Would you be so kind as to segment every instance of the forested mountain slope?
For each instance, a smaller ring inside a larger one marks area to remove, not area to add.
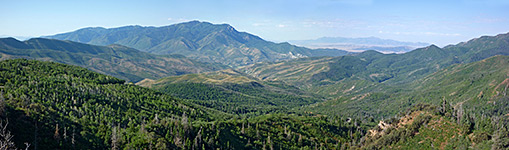
[[[0,39],[0,111],[1,125],[7,125],[6,129],[14,135],[13,141],[19,148],[26,142],[36,149],[250,149],[465,149],[503,149],[509,147],[509,97],[507,93],[509,84],[509,34],[481,37],[462,43],[441,48],[433,45],[402,54],[384,54],[374,51],[336,57],[311,57],[287,60],[293,58],[309,56],[318,56],[317,51],[282,43],[276,44],[246,33],[237,31],[229,26],[194,21],[165,27],[147,27],[133,26],[110,29],[90,28],[55,36],[62,38],[107,45],[113,43],[146,47],[145,51],[162,54],[178,53],[204,61],[217,62],[240,68],[224,70],[224,65],[203,63],[189,59],[181,55],[156,55],[119,45],[97,46],[73,42],[38,38],[22,42],[11,38]],[[134,85],[100,72],[134,81],[142,81]],[[56,61],[44,62],[35,60],[13,59],[18,57]],[[60,64],[55,62],[71,64],[78,66]]]
[[[390,116],[413,104],[421,102],[435,102],[441,98],[429,100],[406,97],[405,101],[400,100],[395,102],[392,98],[404,93],[418,93],[423,90],[414,85],[421,84],[427,76],[431,76],[438,71],[442,70],[456,64],[463,64],[481,60],[493,55],[509,55],[507,47],[509,43],[509,34],[501,34],[496,36],[487,36],[471,40],[467,42],[440,48],[434,45],[403,54],[384,54],[373,51],[368,51],[355,55],[348,56],[299,59],[272,63],[262,63],[245,67],[240,70],[261,79],[268,81],[277,80],[296,86],[304,90],[330,98],[332,100],[322,104],[317,104],[308,109],[322,112],[328,114],[353,114],[361,116],[378,114],[376,116]],[[495,68],[481,67],[484,72],[493,72]],[[434,88],[440,88],[432,82],[423,87]],[[503,65],[495,63],[493,67],[498,66],[501,70]],[[464,96],[455,100],[455,102],[463,101]],[[450,91],[451,86],[446,89],[440,89],[439,91]],[[431,93],[423,93],[422,97],[431,97],[427,95]],[[495,57],[494,59],[507,59],[504,57]],[[399,108],[397,109],[384,109],[386,108]],[[446,96],[443,92],[440,96]],[[338,108],[332,110],[330,107]],[[491,84],[485,81],[486,85]],[[476,88],[466,87],[472,89]]]
[[[440,106],[432,105],[419,104],[409,109],[398,114],[396,117],[380,121],[376,127],[368,131],[361,141],[361,144],[352,149],[424,149],[496,149],[507,149],[509,146],[509,134],[507,126],[509,125],[509,118],[506,116],[481,116],[463,112],[460,109],[454,108],[444,101]]]
[[[404,54],[384,54],[374,51],[369,51],[349,56],[344,56],[332,58],[312,59],[300,59],[270,63],[264,63],[256,64],[244,67],[240,70],[264,80],[280,80],[288,82],[295,85],[317,84],[321,85],[335,83],[344,79],[358,79],[392,84],[407,83],[420,78],[456,63],[467,63],[481,60],[496,55],[509,55],[509,34],[501,34],[496,36],[485,36],[462,43],[456,45],[452,45],[442,48],[432,45],[424,48],[420,48]],[[292,67],[300,64],[304,67]]]
[[[160,27],[127,26],[123,27],[106,29],[104,28],[85,28],[72,32],[59,34],[45,37],[54,39],[65,40],[69,40],[84,43],[100,45],[120,44],[138,49],[147,52],[158,54],[180,54],[190,58],[208,62],[215,62],[236,67],[258,62],[273,61],[304,57],[321,56],[338,56],[347,54],[349,52],[335,49],[316,49],[316,50],[295,46],[288,43],[275,43],[266,41],[259,37],[245,32],[239,32],[231,26],[227,24],[212,24],[207,22],[191,21],[183,23]]]
[[[0,81],[1,91],[0,98],[2,106],[2,120],[9,122],[9,130],[15,135],[14,140],[19,147],[25,142],[30,143],[34,148],[43,149],[85,149],[98,148],[103,149],[110,147],[111,139],[124,147],[141,147],[166,141],[165,137],[170,127],[175,131],[184,130],[185,126],[174,126],[173,123],[180,123],[181,117],[186,116],[195,121],[201,120],[208,121],[215,119],[214,112],[154,91],[134,85],[124,84],[124,81],[113,77],[99,74],[80,67],[40,61],[16,59],[0,61]],[[219,113],[223,118],[229,115]],[[169,142],[167,146],[172,146]]]
[[[395,114],[402,110],[418,103],[425,103],[438,104],[445,99],[456,108],[481,116],[503,116],[509,113],[509,104],[506,99],[508,98],[507,91],[509,84],[509,56],[495,56],[478,62],[463,64],[457,64],[434,73],[408,84],[400,85],[382,85],[366,88],[360,91],[346,91],[341,91],[344,95],[336,99],[313,105],[308,108],[302,108],[306,111],[313,111],[322,114],[334,115],[343,114],[354,114],[360,116],[383,116],[387,117]]]
[[[230,113],[246,115],[257,115],[278,112],[286,112],[293,108],[318,102],[323,101],[323,97],[311,94],[303,91],[294,86],[290,86],[282,82],[272,81],[263,81],[238,71],[231,69],[198,74],[192,74],[169,77],[154,81],[145,80],[136,84],[151,88],[184,99],[189,99],[198,104]]]
[[[24,143],[28,143],[30,149],[264,149],[310,149],[315,148],[336,149],[340,147],[347,148],[351,146],[351,141],[359,141],[370,127],[364,125],[360,125],[358,120],[337,117],[333,118],[314,116],[303,116],[287,114],[271,114],[248,118],[243,118],[190,103],[156,91],[130,84],[124,84],[124,81],[110,76],[102,75],[80,67],[49,62],[19,59],[0,61],[0,116],[1,124],[7,127],[0,134],[13,142],[10,146],[24,147]],[[11,136],[5,136],[8,132]]]
[[[74,42],[40,38],[36,38],[25,41],[21,41],[11,38],[0,38],[0,60],[16,58],[24,58],[51,61],[75,65],[85,67],[94,71],[118,77],[132,82],[136,82],[145,78],[156,79],[172,75],[178,75],[190,73],[197,73],[217,70],[226,68],[226,66],[215,64],[199,62],[179,55],[155,55],[139,51],[135,49],[119,45],[98,46]]]
[[[434,45],[417,49],[407,53],[401,54],[384,54],[374,51],[367,51],[362,53],[339,57],[331,58],[300,59],[271,63],[269,62],[256,64],[244,67],[240,70],[256,77],[266,80],[282,80],[297,85],[303,82],[311,83],[322,82],[339,81],[346,78],[354,78],[379,82],[396,83],[407,83],[420,78],[456,63],[467,63],[481,60],[496,55],[509,55],[509,34],[500,34],[496,36],[485,36],[455,45],[451,45],[441,48]],[[304,64],[308,68],[295,67],[291,67],[300,64]],[[315,68],[320,68],[317,72]],[[297,78],[301,76],[305,78]]]

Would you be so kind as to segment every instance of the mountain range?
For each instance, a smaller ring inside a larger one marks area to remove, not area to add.
[[[158,79],[166,76],[213,71],[227,68],[226,66],[219,64],[201,62],[187,58],[181,55],[157,55],[144,52],[131,48],[120,45],[98,46],[74,42],[40,38],[35,38],[25,41],[19,41],[13,38],[0,38],[0,60],[19,58],[24,58],[51,61],[75,65],[85,67],[97,72],[115,76],[132,82],[137,82],[146,78],[153,79]]]
[[[35,149],[507,149],[509,145],[509,68],[509,33],[481,37],[457,44],[441,47],[430,45],[400,54],[386,54],[373,50],[368,50],[358,53],[349,53],[335,49],[315,50],[284,43],[273,43],[244,32],[239,32],[228,25],[216,25],[204,22],[194,21],[162,27],[150,27],[132,26],[108,29],[100,28],[86,28],[73,32],[56,35],[66,39],[35,38],[24,41],[8,38],[0,38],[0,138],[0,144],[4,143],[10,148],[28,147]]]
[[[368,114],[381,117],[393,115],[398,112],[393,110],[394,105],[401,107],[401,103],[391,103],[398,94],[407,92],[416,93],[413,89],[417,90],[415,85],[419,85],[425,83],[423,79],[427,78],[437,72],[458,64],[462,64],[476,62],[497,55],[509,55],[509,34],[500,34],[496,36],[485,36],[455,45],[452,45],[441,48],[433,45],[402,54],[384,54],[374,51],[369,51],[349,56],[314,58],[293,60],[281,62],[263,63],[247,66],[239,70],[258,78],[269,81],[282,81],[289,84],[322,96],[327,96],[334,100],[325,102],[334,104],[323,105],[322,107],[335,106],[343,109],[325,109],[320,113],[331,114]],[[404,103],[414,104],[419,102],[432,102],[432,100],[421,99],[419,100],[413,98]],[[380,105],[374,105],[371,98],[378,96],[378,101],[382,101],[388,106]],[[435,87],[435,81],[427,87]],[[361,98],[365,100],[352,101],[349,99],[358,99]],[[502,78],[495,82],[502,82],[504,78]],[[317,109],[313,107],[308,109],[317,111]],[[347,110],[361,111],[353,113]],[[433,101],[436,103],[439,97]],[[401,100],[405,99],[400,97]]]
[[[311,49],[295,46],[288,43],[275,43],[266,41],[259,37],[245,32],[239,32],[231,26],[227,24],[212,24],[207,22],[191,21],[167,26],[159,27],[128,26],[106,29],[101,27],[85,28],[72,32],[42,37],[61,40],[69,40],[88,44],[103,45],[118,44],[138,49],[145,52],[149,52],[155,54],[180,54],[193,59],[206,62],[214,62],[221,63],[235,67],[266,61],[276,61],[302,57],[325,56],[338,56],[347,54],[348,52],[336,49]]]

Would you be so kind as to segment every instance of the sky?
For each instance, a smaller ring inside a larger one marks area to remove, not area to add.
[[[259,36],[267,40],[278,42],[313,39],[321,37],[375,37],[413,42],[425,42],[443,46],[450,44],[454,44],[485,35],[495,35],[509,32],[509,1],[505,0],[427,0],[423,1],[405,0],[80,0],[24,0],[20,1],[10,0],[0,0],[0,36],[35,37],[73,31],[85,27],[103,27],[110,28],[130,25],[153,26],[164,26],[194,20],[205,21],[217,24],[227,23],[239,30]]]

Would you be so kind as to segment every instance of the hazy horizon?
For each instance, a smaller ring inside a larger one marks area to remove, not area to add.
[[[412,1],[346,0],[326,0],[308,1],[304,0],[290,1],[283,0],[273,1],[232,1],[228,0],[210,1],[201,0],[195,1],[111,1],[82,1],[78,2],[60,1],[4,1],[0,2],[0,19],[4,21],[0,26],[0,36],[29,37],[37,37],[74,31],[81,28],[90,27],[100,27],[111,28],[129,25],[154,26],[164,26],[194,20],[205,21],[217,24],[228,23],[240,31],[251,33],[270,41],[281,42],[296,40],[308,40],[323,37],[346,37],[350,38],[373,37],[409,42],[424,42],[444,46],[450,44],[454,44],[485,35],[495,35],[509,32],[508,6],[509,2],[498,0],[477,1],[473,0],[435,1],[416,2]]]

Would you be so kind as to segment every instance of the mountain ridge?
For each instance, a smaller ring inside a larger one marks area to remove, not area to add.
[[[281,81],[298,87],[309,92],[327,97],[330,99],[322,104],[310,105],[306,110],[315,110],[322,107],[326,110],[335,110],[335,108],[329,108],[328,106],[338,105],[343,110],[359,110],[359,112],[345,112],[348,114],[365,114],[376,115],[382,117],[390,116],[397,112],[390,109],[375,108],[371,106],[371,102],[379,102],[387,105],[392,104],[386,99],[395,99],[392,97],[397,97],[403,99],[407,98],[407,101],[402,100],[398,107],[403,107],[415,103],[414,99],[416,95],[411,95],[402,96],[397,94],[412,92],[415,84],[419,85],[419,81],[437,72],[455,65],[460,64],[474,63],[498,55],[509,56],[509,50],[508,45],[509,37],[508,33],[495,36],[485,37],[469,41],[466,47],[465,43],[452,46],[448,46],[443,48],[433,45],[402,54],[385,54],[375,51],[367,51],[349,56],[298,59],[271,63],[263,63],[247,66],[239,70],[263,80],[270,81]],[[423,98],[418,101],[423,103],[426,96],[421,95]],[[323,111],[324,114],[332,115],[334,113]],[[302,68],[294,64],[306,64]],[[341,112],[333,112],[345,115]],[[431,84],[426,87],[433,87]],[[389,107],[396,107],[395,104]],[[478,90],[476,94],[480,94]]]
[[[247,54],[238,58],[253,59],[245,56],[267,57],[271,55],[259,49],[249,49],[247,43],[271,49],[289,59],[250,64],[239,68],[220,70],[224,66],[202,63],[188,59],[182,55],[157,55],[144,52],[117,43],[101,46],[51,39],[36,38],[21,42],[12,38],[0,39],[0,85],[0,128],[6,119],[13,120],[7,129],[16,134],[14,141],[18,146],[25,142],[38,144],[43,149],[102,149],[117,148],[134,149],[138,148],[195,149],[290,149],[382,149],[400,148],[405,149],[468,149],[502,149],[508,147],[509,99],[507,92],[509,85],[509,33],[477,38],[455,45],[442,47],[431,45],[402,54],[384,54],[373,50],[337,57],[310,57],[290,59],[306,55],[285,49],[293,46],[288,43],[277,43],[267,46],[264,41],[241,43],[245,38],[227,34],[237,32],[225,25],[224,30],[208,34],[191,31],[202,40],[197,42],[183,38],[169,42],[179,42],[183,48],[193,48],[205,44],[207,48],[228,47],[222,52],[242,52]],[[128,78],[145,79],[137,85],[129,84],[118,78],[100,74],[104,72]],[[20,57],[47,60],[91,67],[87,69],[76,66],[34,60],[14,59]],[[181,72],[196,67],[216,71],[201,73]],[[206,57],[215,52],[204,49],[195,49]],[[131,28],[142,29],[139,25],[117,29],[129,32]],[[244,47],[245,51],[234,51],[234,47]],[[151,81],[157,77],[171,75],[177,75]],[[211,26],[198,22],[190,22],[198,25]],[[142,85],[153,89],[137,86]]]
[[[69,40],[91,44],[102,45],[119,44],[156,54],[181,54],[187,57],[207,62],[217,62],[236,67],[251,64],[258,62],[283,60],[301,57],[326,56],[338,56],[347,54],[348,52],[336,49],[311,49],[295,46],[288,43],[277,43],[266,41],[259,37],[245,32],[240,32],[230,25],[226,24],[214,24],[207,22],[192,21],[182,23],[159,27],[126,26],[122,27],[105,29],[106,28],[86,28],[77,30],[73,32],[64,33],[51,36],[43,36],[46,38],[50,38],[62,40]]]
[[[25,58],[52,61],[76,65],[88,68],[97,72],[115,76],[132,82],[136,82],[145,78],[156,79],[172,75],[177,75],[189,73],[197,73],[225,69],[226,66],[217,64],[205,63],[186,58],[180,55],[156,55],[140,51],[126,46],[118,45],[98,46],[69,41],[64,41],[52,39],[37,38],[33,38],[26,41],[19,41],[13,38],[0,38],[0,60],[16,58]]]
[[[492,36],[486,36],[463,43],[448,46],[441,48],[433,44],[429,46],[421,48],[402,54],[384,54],[372,50],[345,56],[325,58],[323,60],[328,59],[329,61],[321,71],[331,72],[331,75],[316,79],[320,80],[324,80],[338,75],[336,70],[329,70],[334,66],[344,67],[350,64],[348,61],[340,61],[344,58],[352,59],[368,63],[358,67],[366,67],[367,70],[361,69],[362,76],[356,75],[355,78],[363,78],[370,80],[367,76],[371,74],[384,73],[388,75],[383,81],[394,83],[403,83],[408,82],[414,79],[420,78],[427,74],[457,63],[467,63],[482,60],[495,55],[509,55],[509,33]],[[240,69],[247,73],[265,80],[284,80],[284,78],[299,78],[295,76],[276,76],[277,72],[287,72],[291,75],[294,63],[302,63],[312,65],[312,62],[319,58],[314,59],[304,59],[292,60],[269,63],[262,63],[246,66]],[[310,82],[311,78],[302,78],[290,84],[294,84],[298,82],[303,83]],[[312,72],[314,75],[318,72]],[[304,75],[309,77],[312,75]]]

